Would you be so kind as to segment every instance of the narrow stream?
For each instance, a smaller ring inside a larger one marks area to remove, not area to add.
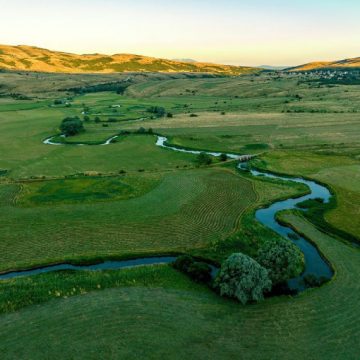
[[[262,172],[255,170],[250,170],[251,174],[256,177],[264,177],[301,183],[307,186],[310,190],[310,194],[297,198],[278,201],[266,208],[260,209],[256,211],[256,219],[265,226],[271,229],[280,235],[291,241],[303,251],[305,259],[305,272],[298,277],[288,281],[289,288],[299,292],[305,290],[305,285],[303,280],[306,275],[312,274],[318,277],[324,277],[330,279],[333,275],[332,269],[320,254],[316,247],[306,239],[298,234],[289,227],[280,224],[276,219],[276,214],[282,210],[296,209],[298,204],[306,200],[313,199],[321,199],[327,204],[332,196],[327,188],[313,181],[297,178],[276,175],[266,172]],[[131,260],[107,261],[99,264],[87,265],[74,265],[65,263],[63,264],[46,266],[35,269],[11,272],[0,274],[0,280],[62,270],[111,270],[146,265],[170,263],[174,261],[177,257],[162,256],[157,257],[141,258]],[[194,150],[190,150],[167,145],[167,138],[159,135],[156,142],[157,146],[179,152],[194,154],[200,154],[202,151]],[[251,155],[245,155],[227,154],[228,158],[240,160],[239,169],[243,169],[244,162],[250,159]],[[64,145],[66,144],[54,142],[55,136],[43,140],[43,143],[47,145]],[[114,135],[100,145],[110,145],[118,135]],[[221,153],[215,152],[205,152],[213,156],[220,156]],[[212,266],[212,271],[213,277],[216,273],[217,269]]]
[[[276,214],[282,210],[298,209],[297,205],[304,201],[312,199],[322,199],[323,203],[328,203],[332,195],[327,188],[313,181],[307,180],[300,178],[293,178],[284,176],[280,176],[255,170],[250,170],[252,175],[258,177],[265,177],[275,179],[280,179],[286,181],[290,181],[303,184],[309,188],[311,192],[307,195],[276,202],[266,208],[257,210],[255,215],[257,220],[265,226],[291,241],[300,248],[304,254],[305,260],[305,272],[298,277],[288,281],[288,285],[291,290],[301,291],[305,290],[304,277],[311,274],[317,277],[323,277],[329,279],[333,276],[333,272],[331,268],[321,255],[316,247],[310,242],[298,234],[291,228],[280,224],[276,219]],[[244,164],[239,164],[240,169]]]

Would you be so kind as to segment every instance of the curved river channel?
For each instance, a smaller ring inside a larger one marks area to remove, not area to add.
[[[313,181],[297,178],[282,176],[256,170],[250,170],[251,174],[256,177],[264,177],[286,181],[290,181],[306,185],[310,189],[310,194],[293,199],[293,198],[276,202],[266,208],[258,209],[255,214],[257,220],[264,225],[290,241],[300,248],[304,254],[305,260],[305,269],[302,275],[288,281],[289,288],[298,292],[302,291],[306,288],[303,279],[307,275],[312,274],[318,277],[323,277],[330,279],[333,275],[333,271],[314,245],[289,227],[280,224],[276,219],[276,214],[280,211],[292,209],[296,209],[298,204],[306,200],[313,199],[322,199],[323,203],[328,203],[332,195],[327,188]],[[177,257],[171,256],[159,256],[157,257],[140,258],[131,260],[107,261],[90,265],[73,265],[68,263],[46,266],[33,269],[17,271],[0,274],[0,280],[15,278],[21,276],[27,276],[62,270],[112,270],[137,266],[172,263]],[[167,144],[167,138],[162,136],[157,137],[156,145],[170,150],[192,154],[200,154],[201,151],[178,148]],[[239,161],[238,169],[243,170],[245,162],[252,157],[248,155],[227,154],[228,157]],[[47,145],[68,145],[54,141],[55,136],[43,140],[43,143]],[[105,141],[102,145],[109,145],[120,135],[115,135]],[[213,277],[217,274],[218,269],[211,265]],[[212,152],[205,152],[213,156],[218,156],[222,153]],[[86,145],[77,143],[73,145]]]

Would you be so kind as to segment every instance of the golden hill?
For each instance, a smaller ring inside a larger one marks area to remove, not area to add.
[[[302,65],[288,69],[290,71],[307,71],[321,69],[347,69],[360,68],[360,57],[348,59],[332,62],[313,62]]]
[[[80,55],[55,51],[29,46],[14,46],[0,45],[0,69],[23,71],[49,72],[54,73],[106,73],[129,72],[178,72],[207,73],[231,75],[238,75],[246,73],[260,71],[260,69],[245,67],[195,62],[185,62],[128,54],[102,55],[104,54],[88,54]]]

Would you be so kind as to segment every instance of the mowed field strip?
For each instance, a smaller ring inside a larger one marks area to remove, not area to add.
[[[181,171],[165,175],[160,184],[149,192],[137,198],[121,201],[87,203],[40,205],[28,207],[2,204],[1,209],[0,226],[2,230],[1,251],[1,270],[70,259],[89,257],[122,256],[136,254],[179,252],[208,246],[212,242],[225,239],[236,227],[239,217],[247,207],[255,201],[256,197],[250,181],[223,169]],[[2,185],[6,188],[2,192],[7,199],[6,203],[11,203],[9,196],[13,194],[12,185]],[[17,227],[11,226],[16,222]]]

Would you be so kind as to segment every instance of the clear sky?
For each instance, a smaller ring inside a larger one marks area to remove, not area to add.
[[[315,60],[334,60],[360,56],[360,0],[354,0],[167,0],[62,0],[58,1],[44,0],[0,0],[0,43],[11,45],[24,44],[77,53],[132,53],[169,58],[192,58],[197,60],[232,64],[255,65],[269,64],[274,65],[294,65]]]

